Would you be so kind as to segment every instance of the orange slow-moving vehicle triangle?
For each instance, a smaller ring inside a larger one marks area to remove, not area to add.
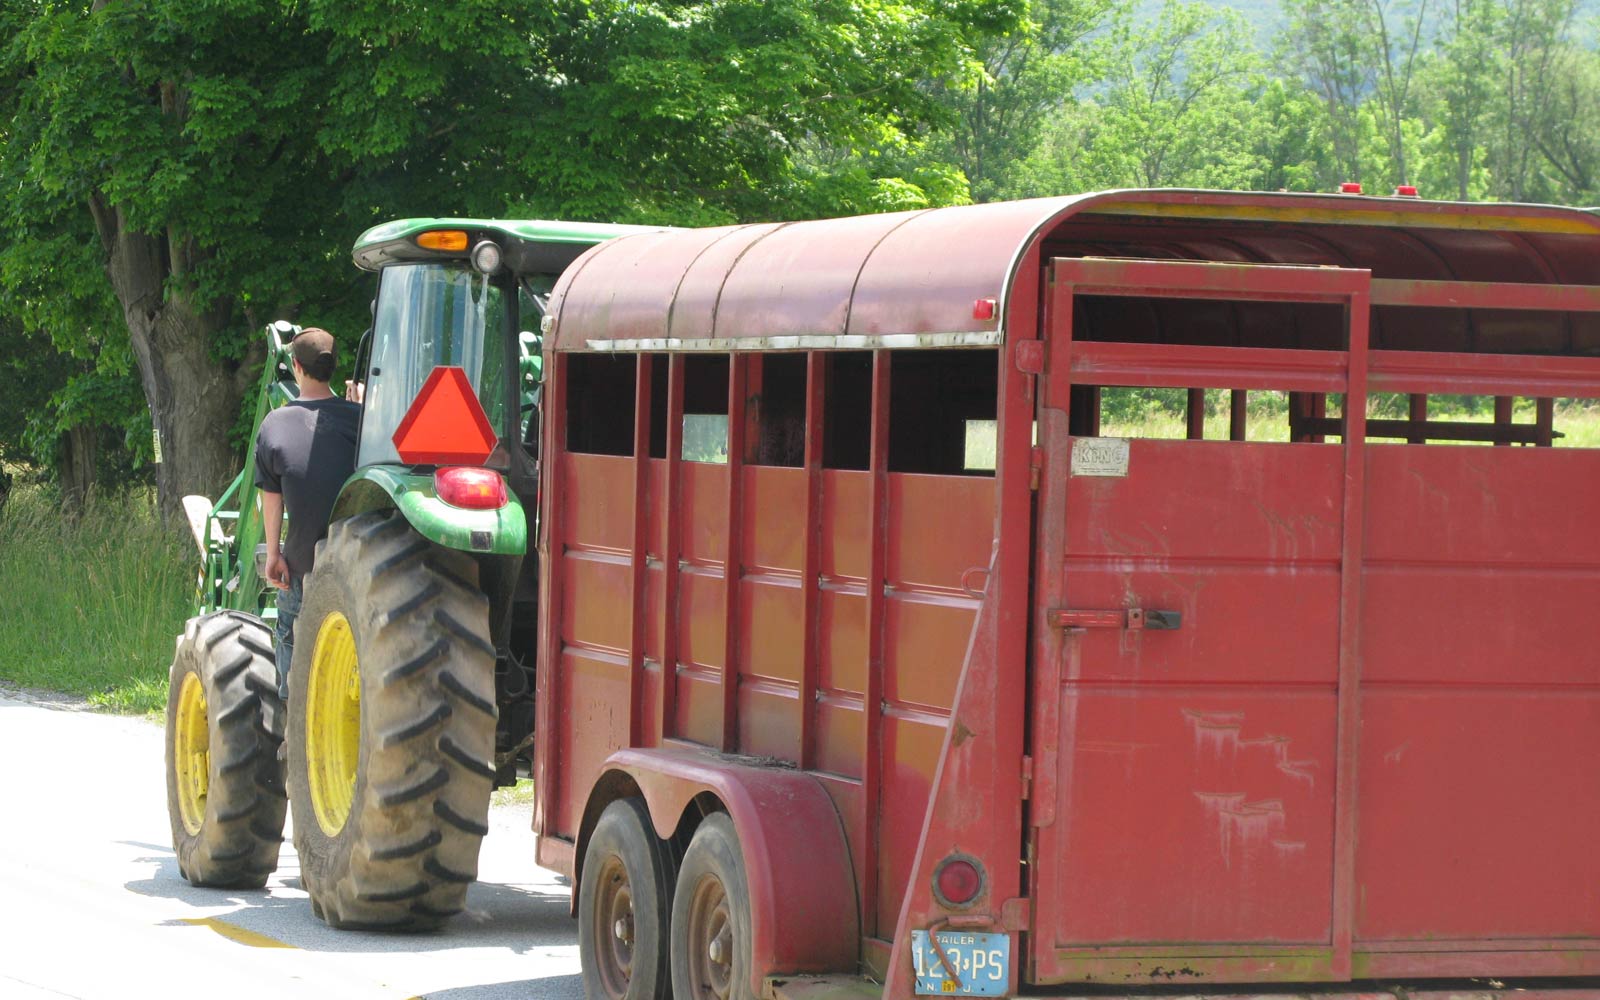
[[[392,439],[401,460],[409,465],[480,465],[489,457],[497,442],[497,437],[463,369],[455,366],[438,366],[430,373],[394,434]]]

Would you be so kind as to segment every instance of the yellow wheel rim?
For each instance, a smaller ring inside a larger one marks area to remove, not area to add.
[[[207,719],[207,704],[203,687],[197,675],[191,672],[185,675],[179,693],[174,744],[174,764],[180,817],[186,831],[191,835],[199,834],[204,820],[209,783],[209,733]]]
[[[360,684],[356,646],[347,618],[336,611],[324,619],[317,633],[311,664],[306,707],[306,750],[309,792],[318,822],[326,836],[335,837],[345,826],[353,805],[361,737]]]

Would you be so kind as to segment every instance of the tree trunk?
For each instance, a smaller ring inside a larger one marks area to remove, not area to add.
[[[168,239],[129,231],[121,211],[93,196],[90,206],[107,255],[107,272],[124,313],[144,393],[160,442],[161,461],[157,473],[158,496],[164,519],[180,514],[183,495],[198,494],[216,499],[237,471],[228,435],[240,413],[241,391],[249,376],[241,378],[237,365],[214,358],[212,351],[213,338],[227,325],[231,311],[225,304],[206,310],[197,309],[187,279],[190,263],[183,250],[170,247]]]
[[[60,440],[60,485],[62,506],[70,517],[81,512],[95,484],[99,437],[99,428],[91,424],[80,424],[70,428]]]

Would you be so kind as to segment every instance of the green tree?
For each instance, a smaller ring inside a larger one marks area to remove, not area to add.
[[[887,0],[713,0],[697,3],[614,0],[470,0],[421,8],[396,0],[247,0],[221,5],[200,0],[0,0],[11,38],[0,55],[0,121],[10,134],[0,157],[0,213],[12,238],[0,253],[3,281],[33,287],[28,326],[74,343],[97,307],[86,283],[98,281],[100,306],[112,303],[162,442],[159,488],[168,511],[187,492],[214,493],[236,466],[227,435],[261,363],[254,331],[271,318],[304,316],[353,336],[364,321],[364,293],[343,252],[353,235],[384,216],[445,214],[528,214],[570,219],[707,223],[830,211],[813,193],[828,179],[839,204],[928,203],[962,194],[947,170],[900,178],[888,172],[943,114],[927,81],[974,72],[976,40],[1015,28],[1026,10],[1019,0],[910,3]],[[848,150],[836,160],[806,157],[812,147]]]
[[[1282,0],[1287,22],[1278,39],[1279,61],[1290,68],[1324,103],[1326,138],[1341,179],[1358,182],[1363,179],[1365,126],[1361,116],[1362,103],[1375,87],[1377,58],[1366,24],[1366,0]]]
[[[1329,189],[1337,172],[1330,148],[1323,138],[1327,133],[1325,109],[1318,97],[1296,80],[1279,77],[1267,80],[1254,97],[1250,133],[1257,172],[1248,181],[1247,186],[1253,189],[1271,191],[1308,191]]]
[[[1101,42],[1103,75],[1078,103],[1063,108],[1048,128],[1043,144],[1027,166],[1028,182],[1017,185],[1023,195],[1129,186],[1193,186],[1238,188],[1260,173],[1252,148],[1254,123],[1252,100],[1260,84],[1255,50],[1237,43],[1249,33],[1240,15],[1199,3],[1169,2],[1153,23],[1140,23],[1132,9],[1122,10]]]
[[[1377,57],[1373,105],[1389,150],[1389,178],[1395,185],[1413,183],[1414,158],[1408,156],[1408,137],[1407,120],[1413,113],[1414,95],[1413,87],[1428,18],[1428,0],[1418,0],[1413,4],[1403,4],[1395,0],[1367,0],[1363,5],[1364,25],[1369,36],[1368,47]]]
[[[1482,144],[1488,129],[1494,98],[1495,35],[1501,10],[1493,0],[1455,0],[1443,7],[1443,32],[1423,69],[1426,92],[1436,95],[1436,143],[1445,155],[1434,159],[1447,167],[1448,187],[1432,188],[1441,193],[1447,191],[1460,201],[1481,196],[1484,181]]]
[[[1558,202],[1600,207],[1600,52],[1570,46],[1563,54],[1561,70],[1556,76],[1543,124],[1536,132],[1535,143],[1559,180]]]
[[[1004,196],[1016,187],[1019,170],[1037,147],[1050,115],[1071,102],[1074,91],[1089,81],[1098,68],[1086,36],[1102,24],[1114,0],[1034,0],[1028,20],[1015,30],[981,41],[976,50],[983,71],[972,81],[957,80],[943,89],[943,99],[955,114],[946,139],[937,145],[936,154],[961,170],[971,185],[972,195],[978,202]]]
[[[1564,51],[1569,40],[1577,0],[1503,0],[1503,11],[1498,21],[1499,72],[1498,133],[1488,145],[1488,164],[1491,180],[1491,196],[1505,201],[1554,200],[1557,185],[1544,173],[1547,164],[1543,162],[1536,137],[1549,126]]]

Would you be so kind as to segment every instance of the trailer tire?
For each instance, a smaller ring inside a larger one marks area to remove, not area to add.
[[[179,874],[195,886],[243,889],[262,888],[277,866],[287,807],[283,792],[283,766],[279,760],[282,708],[278,695],[271,633],[261,620],[239,612],[223,611],[190,619],[178,641],[170,670],[165,731],[165,761],[168,809]]]
[[[592,1000],[669,1000],[671,991],[668,932],[676,871],[671,845],[656,836],[642,798],[622,798],[608,805],[596,823],[586,848],[578,898],[580,947],[585,995]]]
[[[290,676],[289,750],[290,800],[303,881],[316,915],[338,929],[430,930],[464,908],[468,885],[476,878],[480,843],[487,830],[496,725],[495,649],[488,637],[488,603],[478,584],[478,565],[468,554],[429,543],[394,512],[377,510],[335,523],[318,550],[316,570],[306,578]]]
[[[711,813],[699,825],[682,860],[673,901],[671,931],[672,982],[675,996],[695,1000],[756,1000],[751,983],[752,967],[751,907],[747,875],[735,827],[726,813]]]

